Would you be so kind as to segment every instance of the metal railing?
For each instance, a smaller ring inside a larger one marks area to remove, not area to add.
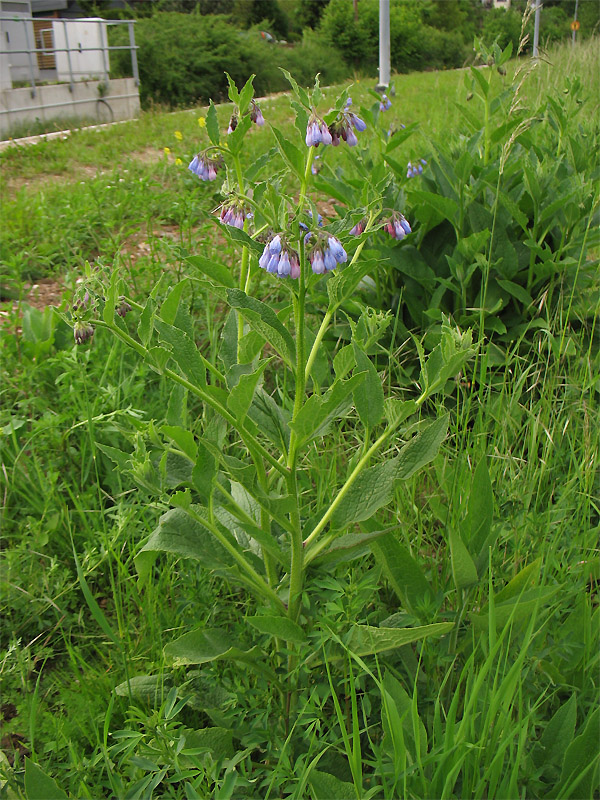
[[[139,87],[139,73],[133,20],[122,20],[47,18],[34,17],[0,12],[0,27],[4,28],[7,22],[23,25],[25,47],[5,47],[5,41],[8,37],[8,32],[0,37],[0,55],[27,55],[27,64],[32,97],[36,97],[36,67],[33,61],[40,55],[46,57],[60,53],[67,53],[68,78],[69,88],[72,93],[76,81],[72,60],[72,53],[80,54],[88,52],[102,52],[102,71],[104,80],[109,80],[109,65],[107,61],[107,52],[129,50],[131,55],[131,68],[136,87]],[[77,46],[72,46],[69,41],[68,28],[74,23],[100,26],[100,34],[105,33],[105,42],[102,46],[82,47],[80,42]],[[33,30],[33,23],[48,23],[48,27],[40,30],[53,30],[53,47],[45,46],[41,47],[31,46],[30,35]],[[129,45],[109,45],[107,27],[112,26],[124,26],[128,27]],[[56,47],[54,40],[55,26],[62,26],[65,47]],[[78,74],[89,74],[86,70]]]

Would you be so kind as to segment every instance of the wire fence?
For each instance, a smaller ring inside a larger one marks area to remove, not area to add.
[[[139,74],[133,20],[41,18],[2,12],[0,16],[0,71],[3,75],[1,88],[11,88],[16,83],[31,86],[31,96],[35,98],[37,88],[40,84],[49,82],[68,83],[71,93],[77,80],[95,79],[108,81],[110,72],[110,53],[114,51],[130,51],[131,70],[135,86],[139,87]],[[128,28],[129,44],[109,45],[108,26],[124,26]]]

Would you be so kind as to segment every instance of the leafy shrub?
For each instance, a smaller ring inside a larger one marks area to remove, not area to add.
[[[296,47],[279,47],[262,41],[256,30],[240,31],[228,23],[224,17],[179,14],[164,12],[138,21],[135,28],[140,76],[140,97],[144,108],[151,102],[174,106],[191,105],[207,101],[209,97],[222,100],[227,94],[226,70],[238,83],[244,83],[254,72],[256,92],[260,94],[283,90],[288,86],[279,68],[284,67],[304,81],[319,71],[325,83],[343,80],[347,71],[341,58],[331,48],[312,36]],[[113,74],[129,74],[129,54],[125,51],[117,52],[113,65]],[[124,40],[127,35],[126,31],[116,31],[112,34],[114,43]]]
[[[459,31],[442,31],[424,24],[420,8],[411,4],[391,1],[390,8],[390,44],[392,68],[400,72],[421,69],[425,67],[458,66],[463,63],[465,55],[464,40]],[[319,30],[330,45],[339,49],[348,63],[357,66],[376,66],[378,59],[379,33],[379,3],[375,0],[362,0],[358,7],[358,20],[354,16],[353,6],[345,0],[331,0],[324,12]]]

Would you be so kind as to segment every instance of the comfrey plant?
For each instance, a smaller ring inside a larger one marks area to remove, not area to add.
[[[273,151],[259,163],[243,164],[244,139],[252,124],[252,78],[240,92],[230,80],[230,94],[239,122],[228,136],[221,138],[215,106],[211,105],[205,121],[210,144],[191,164],[224,176],[223,190],[229,198],[221,208],[222,231],[236,248],[235,268],[200,254],[187,258],[187,277],[174,285],[165,274],[142,306],[134,300],[115,269],[104,288],[88,280],[85,290],[95,295],[77,324],[108,328],[173,385],[167,421],[153,423],[150,438],[130,454],[105,446],[104,452],[133,474],[166,510],[136,560],[145,574],[160,552],[189,558],[248,593],[246,640],[233,642],[230,631],[209,626],[193,629],[166,645],[165,654],[172,665],[195,665],[230,659],[255,672],[281,700],[273,706],[288,732],[295,717],[297,691],[323,663],[342,669],[347,647],[359,656],[394,650],[408,643],[444,634],[453,627],[447,622],[400,628],[368,625],[366,609],[334,631],[325,624],[315,597],[320,574],[375,550],[385,570],[395,537],[394,496],[404,482],[434,458],[447,432],[448,416],[431,401],[472,355],[471,337],[444,323],[438,345],[423,363],[415,396],[385,391],[370,353],[385,333],[390,317],[365,308],[357,315],[355,302],[363,278],[386,267],[364,250],[370,237],[410,238],[412,228],[400,209],[383,209],[382,196],[388,178],[383,173],[364,183],[361,208],[347,208],[334,222],[320,218],[312,168],[316,146],[338,137],[350,144],[350,132],[368,135],[363,119],[349,111],[347,93],[342,93],[327,113],[317,111],[324,100],[318,82],[309,94],[289,76],[298,137],[296,143],[271,125],[279,166],[273,170]],[[201,286],[228,310],[221,332],[218,363],[196,345],[193,319],[186,301],[195,286]],[[350,338],[338,348],[329,332],[338,315],[349,323]],[[116,311],[123,301],[134,309],[125,321]],[[185,412],[186,400],[198,410],[191,422]],[[102,313],[93,323],[93,307]]]

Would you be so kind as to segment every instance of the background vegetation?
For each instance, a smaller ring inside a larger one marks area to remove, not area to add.
[[[167,288],[194,274],[190,254],[235,264],[240,247],[221,234],[212,214],[223,198],[213,184],[200,184],[185,168],[204,134],[205,110],[145,115],[138,121],[3,153],[2,286],[17,299],[5,305],[1,332],[3,513],[1,658],[3,734],[2,796],[16,797],[62,796],[53,779],[72,797],[274,797],[355,797],[358,782],[349,765],[364,764],[364,792],[377,797],[593,797],[597,778],[598,626],[598,346],[598,48],[594,39],[586,47],[553,49],[518,91],[505,95],[520,64],[506,63],[507,75],[487,69],[488,94],[474,75],[451,71],[397,77],[394,108],[382,115],[364,80],[351,87],[354,104],[369,122],[370,137],[358,153],[326,150],[311,196],[338,236],[349,204],[384,161],[398,194],[391,199],[413,224],[414,240],[396,244],[378,232],[368,245],[385,262],[336,316],[333,334],[323,343],[327,370],[366,309],[388,325],[370,354],[387,392],[416,396],[419,373],[416,339],[428,353],[438,344],[442,312],[474,329],[481,356],[437,397],[450,416],[450,436],[431,465],[396,489],[389,518],[431,590],[429,602],[408,606],[401,588],[372,555],[317,569],[319,623],[338,632],[357,620],[411,627],[423,620],[455,622],[456,634],[359,662],[348,658],[345,675],[316,669],[300,704],[303,711],[292,734],[274,723],[268,681],[218,661],[195,672],[166,668],[162,646],[197,624],[219,625],[243,641],[256,607],[235,584],[213,576],[193,560],[164,557],[145,574],[141,551],[174,491],[149,485],[147,460],[164,447],[163,427],[199,419],[203,409],[190,397],[186,406],[161,375],[100,328],[89,348],[74,348],[70,327],[49,309],[36,308],[29,284],[52,275],[64,288],[64,311],[71,305],[87,263],[120,270],[133,297],[143,301],[160,275]],[[475,583],[462,586],[456,574],[456,531],[465,534],[483,494],[494,541]],[[189,297],[198,347],[211,364],[220,364],[224,310],[203,287]],[[268,128],[252,132],[242,155],[245,169],[259,163],[268,182],[284,166]],[[294,129],[287,96],[262,104],[266,119],[291,137]],[[330,439],[331,452],[354,455],[352,421]],[[337,478],[321,466],[306,494],[326,498]],[[276,284],[264,282],[261,297],[285,314],[286,301]],[[116,466],[106,453],[111,446],[136,454],[134,469]],[[309,325],[317,324],[325,300],[316,293],[308,310]],[[427,161],[422,177],[406,179],[406,162]],[[491,217],[501,248],[485,249]],[[226,128],[232,106],[217,109],[221,128]],[[152,683],[122,684],[144,675],[156,676]],[[316,447],[314,465],[330,463]],[[486,115],[507,124],[485,128]]]

